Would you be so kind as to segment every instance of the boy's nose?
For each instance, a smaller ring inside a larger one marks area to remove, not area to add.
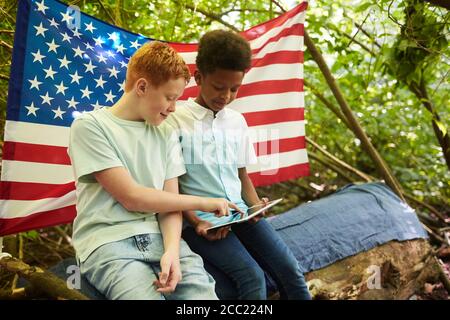
[[[221,100],[222,98],[225,102],[226,100],[226,103],[229,103],[231,96],[231,92],[230,90],[226,90],[226,92],[225,90],[221,96]]]
[[[171,103],[168,109],[166,109],[170,112],[174,112],[176,109],[176,105],[175,103]]]

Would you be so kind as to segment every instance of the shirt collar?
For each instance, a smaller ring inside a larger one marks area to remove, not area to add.
[[[207,114],[210,114],[212,118],[213,116],[214,118],[214,112],[202,106],[196,102],[193,98],[189,98],[188,100],[188,104],[187,106],[191,112],[197,119],[198,120],[203,120]],[[226,109],[227,108],[224,108],[216,114],[216,118],[221,118],[225,115]]]

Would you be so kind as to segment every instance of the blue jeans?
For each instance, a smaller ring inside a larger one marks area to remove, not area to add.
[[[182,279],[178,284],[175,291],[170,294],[160,294],[152,284],[160,271],[160,260],[164,252],[163,240],[161,234],[142,234],[119,241],[106,244],[99,247],[80,265],[81,272],[94,287],[108,299],[139,300],[202,300],[217,299],[215,292],[215,281],[204,268],[202,259],[190,250],[187,244],[182,240],[180,246],[180,260]]]
[[[249,300],[254,299],[267,299],[264,270],[275,280],[282,299],[290,299],[307,300],[311,299],[304,277],[294,256],[291,251],[273,228],[265,219],[261,219],[256,224],[244,223],[233,225],[232,230],[224,240],[210,241],[198,235],[192,227],[188,227],[183,230],[183,237],[193,251],[199,254],[205,261],[205,266],[216,280],[218,286],[225,286],[224,290],[229,294],[231,286],[225,282],[229,279],[236,293],[235,299]],[[217,293],[221,292],[220,288],[216,288]],[[219,294],[220,299],[225,297]]]

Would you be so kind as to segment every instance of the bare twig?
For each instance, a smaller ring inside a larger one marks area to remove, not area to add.
[[[379,48],[381,48],[381,45],[374,39],[372,35],[371,35],[363,28],[362,27],[362,26],[357,23],[355,23],[356,27],[364,34]]]
[[[373,181],[373,178],[358,170],[352,167],[343,161],[339,159],[324,149],[316,143],[310,139],[311,138],[306,137],[306,141],[317,149],[326,156],[326,157],[331,159],[342,167],[351,172],[355,174],[362,179],[367,182]]]
[[[356,35],[359,33],[360,29],[359,28],[355,34],[354,34],[352,38],[350,38],[350,43],[349,41],[348,45],[349,47],[354,40],[356,43],[355,39]],[[369,12],[366,16],[361,25],[364,25],[366,21],[370,14],[370,10]],[[364,46],[360,44],[359,44],[361,47],[369,52],[371,52],[371,50]]]
[[[0,40],[0,45],[10,50],[14,49],[13,48],[13,46],[9,44],[2,40]]]
[[[118,25],[117,24],[114,18],[107,8],[104,5],[102,1],[103,0],[97,0],[99,4],[100,4],[102,8],[114,24],[114,25]]]
[[[233,25],[223,20],[219,15],[208,12],[207,11],[203,9],[198,7],[199,6],[195,7],[193,5],[186,3],[185,5],[186,7],[194,12],[196,11],[200,13],[206,17],[212,20],[219,22],[232,30],[236,32],[240,32],[240,30]],[[173,1],[178,5],[180,4],[178,0]]]

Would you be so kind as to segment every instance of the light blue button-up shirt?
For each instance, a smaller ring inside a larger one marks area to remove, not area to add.
[[[226,108],[220,111],[214,116],[212,111],[198,104],[192,98],[186,102],[179,103],[176,110],[166,121],[177,129],[182,148],[185,165],[187,173],[179,178],[180,193],[206,197],[225,198],[234,203],[245,211],[247,207],[241,195],[242,188],[237,169],[256,163],[256,157],[253,145],[250,139],[248,127],[244,117],[239,112]],[[226,222],[231,217],[215,217],[212,213],[196,212],[199,217],[214,224]]]

